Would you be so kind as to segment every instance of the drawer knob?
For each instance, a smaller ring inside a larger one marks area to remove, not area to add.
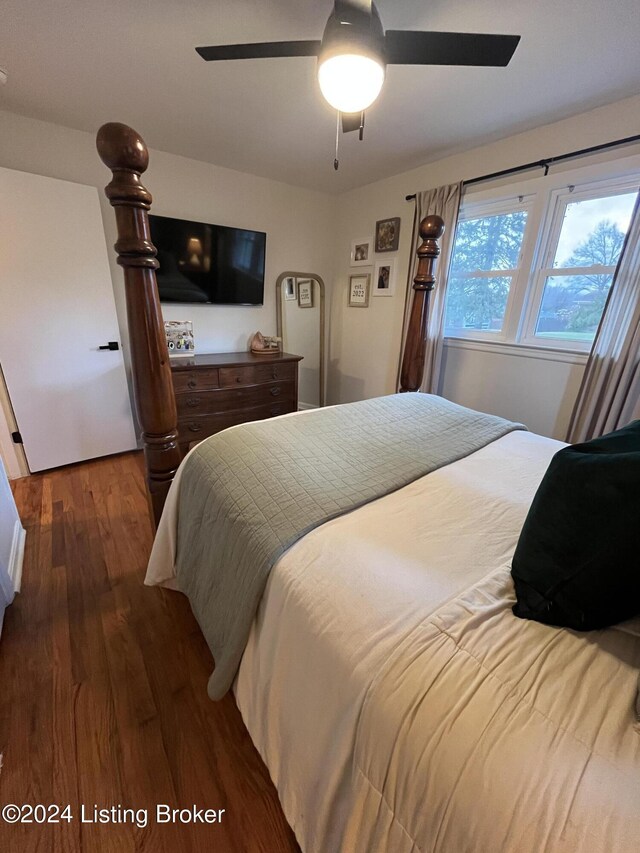
[[[276,397],[277,396],[281,393],[281,391],[280,387],[273,387],[270,392],[272,396]]]
[[[196,388],[197,386],[197,381],[194,379],[190,379],[187,384],[189,388]]]
[[[197,406],[199,402],[197,398],[189,398],[186,402],[187,406],[190,407],[195,407]]]
[[[272,377],[273,379],[277,379],[278,378],[278,374],[276,369],[274,368],[272,372]]]
[[[241,382],[241,377],[239,376],[237,377],[236,378],[236,382],[239,383]]]
[[[198,432],[202,430],[202,426],[200,424],[196,423],[192,423],[190,424],[189,425],[189,430],[192,432]]]
[[[280,414],[284,412],[284,407],[282,404],[278,404],[271,407],[271,412],[272,416],[275,416]]]

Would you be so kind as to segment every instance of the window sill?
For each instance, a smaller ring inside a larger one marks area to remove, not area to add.
[[[572,350],[541,346],[526,345],[512,342],[482,340],[469,338],[461,338],[445,336],[444,341],[446,346],[458,349],[463,349],[507,355],[517,357],[531,358],[562,363],[586,365],[589,353],[579,350]]]

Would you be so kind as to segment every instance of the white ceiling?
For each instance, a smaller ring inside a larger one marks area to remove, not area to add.
[[[419,165],[452,150],[461,150],[632,95],[640,91],[640,9],[637,0],[433,0],[379,0],[378,6],[385,28],[498,32],[522,34],[522,40],[508,69],[390,67],[382,95],[368,113],[365,140],[360,144],[355,133],[343,137],[340,172],[333,172],[335,115],[322,99],[315,78],[315,60],[302,58],[206,63],[194,52],[195,45],[294,39],[319,39],[333,2],[327,0],[2,0],[0,7],[0,64],[9,70],[9,82],[0,92],[0,108],[92,132],[109,119],[134,125],[151,147],[300,185],[336,193]]]

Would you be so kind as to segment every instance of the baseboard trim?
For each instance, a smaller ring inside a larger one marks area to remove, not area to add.
[[[12,585],[15,592],[20,592],[22,574],[26,533],[25,529],[21,526],[20,521],[16,520],[14,530],[8,568]]]
[[[298,411],[302,411],[319,408],[318,407],[318,405],[300,402],[298,404]]]

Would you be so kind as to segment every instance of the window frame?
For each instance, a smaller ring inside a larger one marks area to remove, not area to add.
[[[485,349],[495,342],[497,351],[512,347],[520,347],[528,352],[573,354],[585,359],[593,344],[575,339],[545,338],[534,334],[549,269],[566,275],[568,268],[552,268],[564,216],[565,204],[574,201],[640,191],[640,155],[635,155],[509,183],[507,179],[489,188],[467,190],[462,200],[459,222],[495,212],[514,212],[520,199],[528,203],[528,216],[519,259],[517,276],[513,276],[501,333],[479,330],[444,330],[445,341],[478,341]],[[451,259],[455,249],[455,235]]]

